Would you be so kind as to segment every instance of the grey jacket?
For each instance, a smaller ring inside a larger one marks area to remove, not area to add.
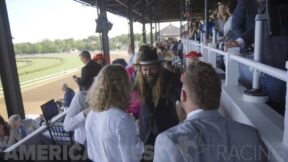
[[[265,161],[264,154],[266,149],[259,136],[255,128],[230,120],[224,118],[215,110],[211,111],[204,111],[194,115],[187,119],[182,123],[158,135],[155,146],[154,158],[154,162],[245,162],[243,161],[256,162]]]

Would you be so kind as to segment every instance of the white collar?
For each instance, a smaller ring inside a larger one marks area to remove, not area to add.
[[[194,110],[188,113],[186,119],[186,120],[199,113],[203,111],[202,109],[198,109]]]

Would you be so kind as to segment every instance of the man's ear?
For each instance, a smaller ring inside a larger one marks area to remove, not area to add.
[[[181,102],[186,102],[187,100],[187,95],[186,91],[182,89],[181,92]]]

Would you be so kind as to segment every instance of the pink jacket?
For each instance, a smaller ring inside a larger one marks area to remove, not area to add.
[[[130,105],[127,111],[129,112],[127,113],[132,113],[135,118],[138,118],[139,115],[140,103],[138,96],[138,94],[137,90],[133,90],[131,93],[131,98]],[[130,83],[132,87],[135,77],[135,70],[133,66],[129,66],[131,67],[127,67],[126,70],[130,79]]]

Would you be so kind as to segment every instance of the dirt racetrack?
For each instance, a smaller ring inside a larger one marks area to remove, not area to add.
[[[61,84],[62,83],[66,83],[73,89],[77,92],[79,88],[72,78],[73,74],[67,76],[56,79],[52,81],[49,81],[39,85],[23,89],[22,90],[22,95],[24,106],[26,116],[27,115],[34,115],[32,114],[38,115],[42,113],[40,107],[42,104],[51,99],[55,99],[56,100],[62,98],[63,98],[63,93],[60,88]],[[0,114],[6,119],[8,118],[7,115],[6,107],[4,97],[0,97]],[[123,58],[127,59],[127,54],[126,56],[123,52],[115,54],[114,52],[111,56],[111,60],[113,60],[116,58]],[[80,72],[77,72],[76,75],[80,75]]]

